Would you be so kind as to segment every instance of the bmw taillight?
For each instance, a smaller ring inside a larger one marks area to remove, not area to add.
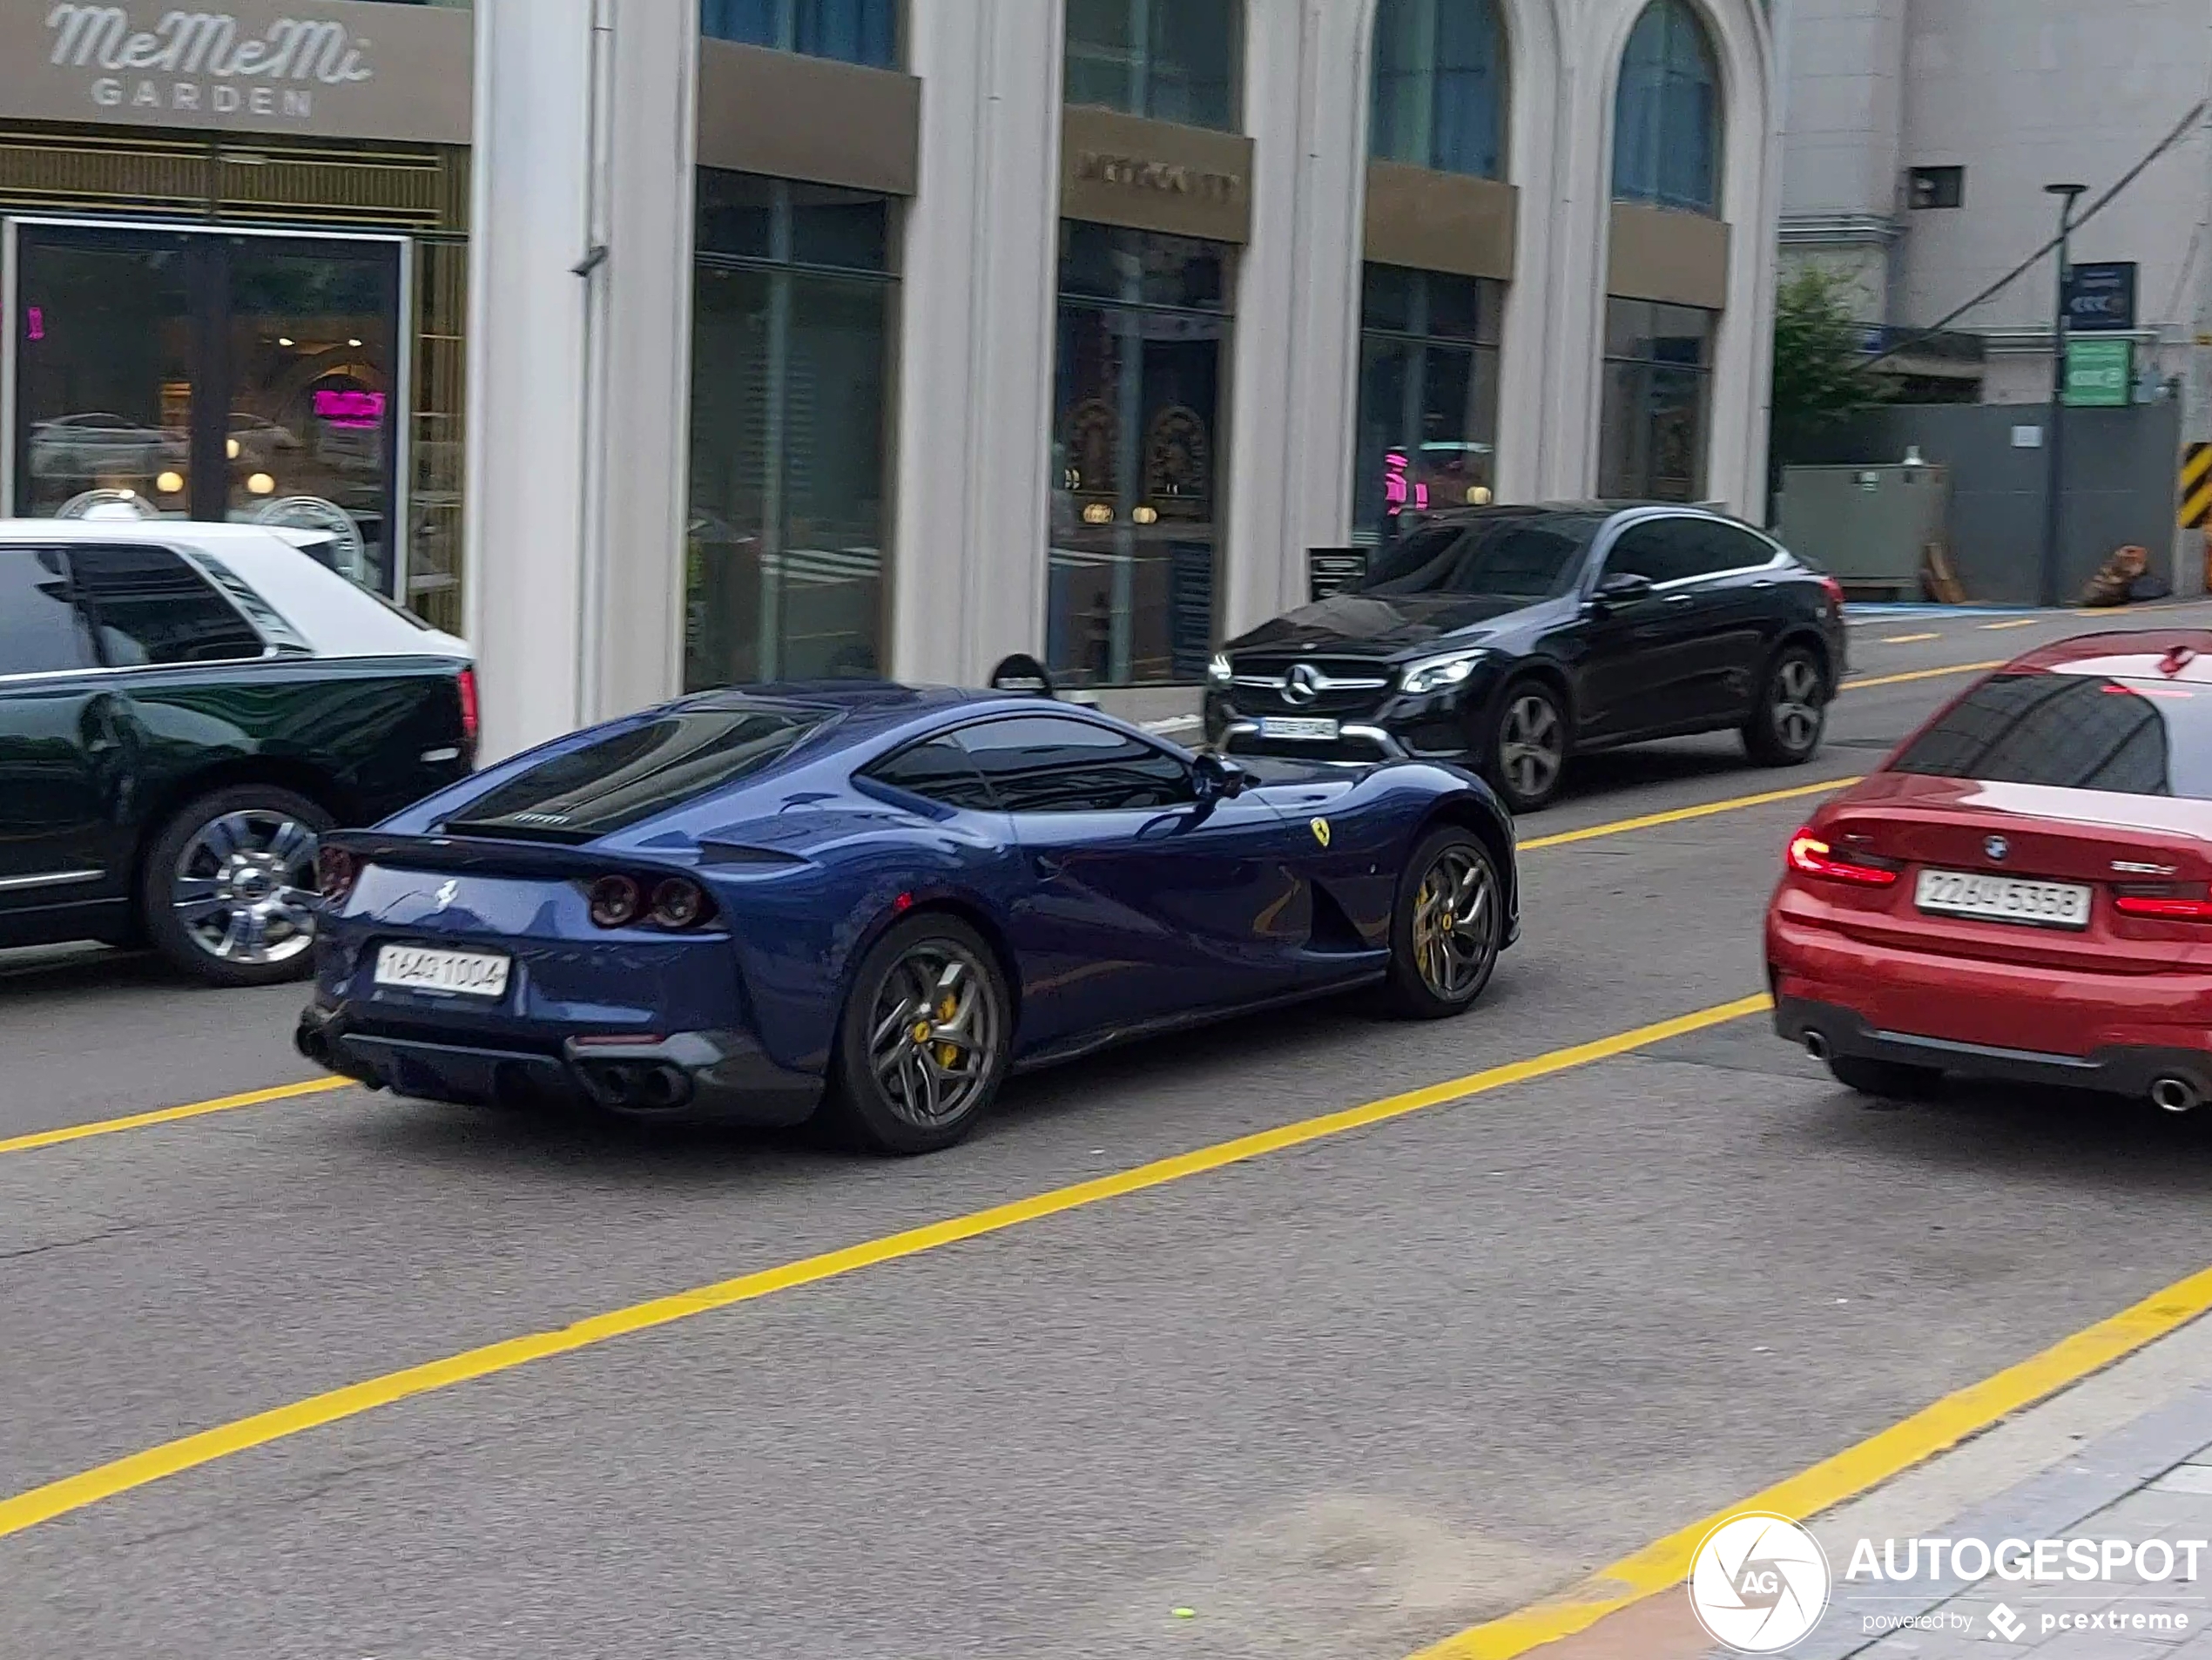
[[[358,879],[360,867],[353,855],[341,848],[326,846],[318,850],[316,864],[318,890],[324,901],[332,904],[341,903],[350,894]]]
[[[1864,854],[1838,852],[1830,843],[1814,835],[1809,826],[1792,838],[1787,850],[1788,868],[1798,874],[1867,887],[1888,887],[1899,880],[1899,870],[1892,862]]]
[[[2116,888],[2113,903],[2116,913],[2139,919],[2212,923],[2212,896],[2209,896],[2204,883],[2183,885],[2139,885]]]

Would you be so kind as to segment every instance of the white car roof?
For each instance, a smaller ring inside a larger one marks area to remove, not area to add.
[[[84,543],[147,544],[185,550],[219,561],[253,589],[322,657],[419,655],[469,658],[469,647],[455,636],[421,625],[300,550],[303,545],[327,539],[322,533],[269,526],[179,520],[112,519],[0,519],[0,544],[33,543],[51,546]]]

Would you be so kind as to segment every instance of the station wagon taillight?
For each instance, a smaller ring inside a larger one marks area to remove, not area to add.
[[[457,684],[463,740],[472,750],[478,739],[480,725],[478,687],[475,671],[472,665],[463,667],[458,675]]]

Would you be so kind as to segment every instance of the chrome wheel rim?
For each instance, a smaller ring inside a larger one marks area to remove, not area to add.
[[[1500,768],[1510,787],[1523,800],[1535,800],[1548,793],[1559,776],[1564,759],[1564,730],[1559,712],[1549,698],[1532,692],[1517,695],[1507,707],[1501,732]]]
[[[895,1117],[919,1129],[938,1129],[973,1111],[989,1083],[1000,1042],[1001,1012],[988,971],[968,950],[951,941],[929,941],[913,947],[894,967],[877,995],[870,1022],[870,1064],[887,1103]]]
[[[317,835],[297,820],[280,812],[250,809],[221,815],[200,828],[182,848],[173,874],[171,901],[176,919],[188,938],[208,955],[224,962],[251,966],[280,963],[296,957],[312,945]]]
[[[1416,894],[1413,925],[1415,966],[1426,989],[1441,1001],[1464,1001],[1480,984],[1495,954],[1499,914],[1495,879],[1487,863],[1471,849],[1453,847],[1442,854],[1425,875]]]
[[[1784,746],[1794,752],[1811,749],[1817,741],[1823,724],[1820,678],[1813,664],[1800,656],[1787,658],[1777,669],[1772,710],[1773,730]]]

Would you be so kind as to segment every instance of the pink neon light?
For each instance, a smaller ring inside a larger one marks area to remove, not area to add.
[[[313,400],[314,415],[336,428],[347,429],[365,429],[381,427],[387,407],[387,395],[381,392],[322,389],[314,392]]]
[[[46,337],[43,307],[32,306],[27,308],[28,340],[34,342],[42,341]]]
[[[1410,481],[1406,474],[1410,462],[1404,453],[1392,450],[1386,455],[1385,494],[1387,516],[1399,516],[1411,504],[1416,512],[1426,513],[1430,504],[1430,489],[1425,482]]]

